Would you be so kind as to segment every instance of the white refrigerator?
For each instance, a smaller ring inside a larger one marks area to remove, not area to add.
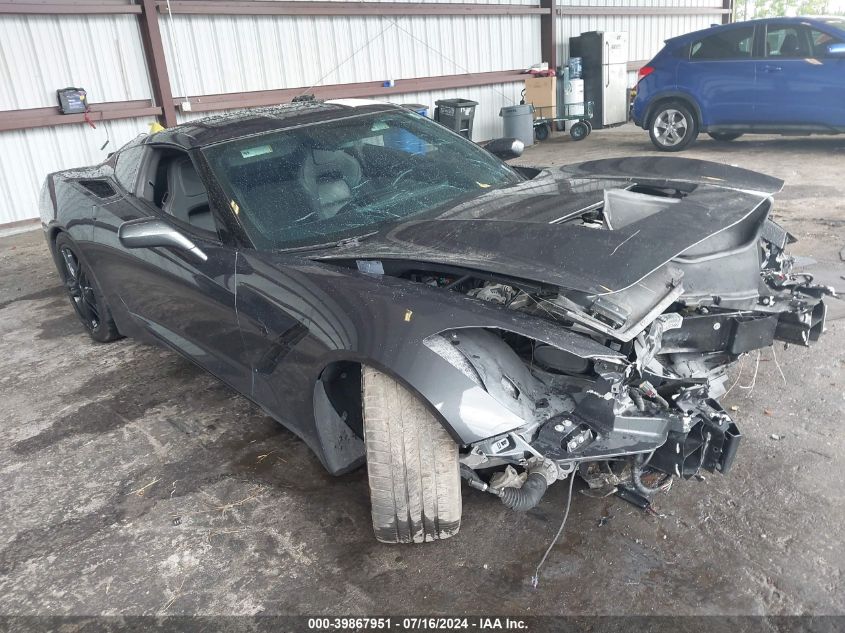
[[[579,36],[570,38],[570,57],[582,57],[585,100],[593,102],[593,116],[590,121],[594,128],[606,127],[626,122],[628,115],[628,32],[607,32],[595,31],[583,33]]]

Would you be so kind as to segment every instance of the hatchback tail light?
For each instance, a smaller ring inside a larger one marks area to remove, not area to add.
[[[650,66],[644,66],[639,69],[638,74],[638,81],[640,81],[652,73],[655,69]]]

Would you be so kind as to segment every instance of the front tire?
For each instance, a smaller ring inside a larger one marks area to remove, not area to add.
[[[65,233],[60,233],[56,239],[55,246],[59,271],[72,305],[80,321],[93,340],[100,342],[111,342],[121,337],[106,301],[87,266],[79,256],[78,248]]]
[[[373,526],[377,540],[384,543],[418,543],[448,538],[459,532],[462,509],[460,476],[457,445],[430,411],[411,393],[391,377],[369,367],[362,367],[362,378],[364,430],[368,476],[371,496]]]
[[[649,135],[655,147],[661,151],[674,152],[683,150],[693,142],[698,135],[698,124],[692,111],[685,103],[678,101],[670,101],[658,106],[651,117],[649,125]]]

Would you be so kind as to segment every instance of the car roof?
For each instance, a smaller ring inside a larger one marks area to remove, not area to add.
[[[304,101],[272,106],[255,108],[211,116],[191,121],[148,135],[143,142],[174,144],[189,150],[208,145],[262,133],[283,130],[323,122],[343,119],[364,114],[404,109],[397,105],[381,102],[360,99],[331,101]]]
[[[732,22],[728,24],[715,25],[708,28],[688,33],[672,38],[666,40],[665,44],[683,43],[690,39],[702,37],[709,33],[736,28],[746,25],[769,24],[788,24],[800,23],[829,28],[836,30],[843,30],[830,22],[837,20],[845,20],[845,18],[832,16],[798,16],[796,17],[783,17],[761,18],[746,21]]]

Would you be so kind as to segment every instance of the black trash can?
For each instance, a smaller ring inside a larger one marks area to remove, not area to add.
[[[446,127],[471,140],[475,108],[479,103],[466,99],[457,98],[451,99],[437,100],[435,103],[434,120]]]

